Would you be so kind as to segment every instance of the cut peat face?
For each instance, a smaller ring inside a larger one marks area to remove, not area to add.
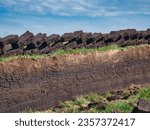
[[[50,56],[45,58],[37,59],[18,59],[4,62],[0,62],[0,112],[20,112],[30,108],[38,110],[43,110],[48,108],[52,106],[57,106],[61,101],[70,100],[74,98],[75,96],[92,93],[103,93],[112,91],[122,89],[126,87],[131,84],[146,84],[150,83],[150,46],[141,46],[134,48],[130,48],[126,50],[118,50],[103,52],[97,52],[97,51],[85,54],[70,54],[66,55]]]

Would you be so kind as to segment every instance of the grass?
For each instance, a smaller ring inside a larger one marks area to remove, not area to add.
[[[0,57],[0,62],[4,61],[8,61],[16,59],[35,59],[44,58],[48,56],[49,55],[44,54],[40,55],[41,54],[33,54],[31,55],[17,55],[5,57]]]
[[[150,101],[150,86],[149,88],[145,88],[141,90],[138,94],[138,98],[141,98],[146,99]]]
[[[107,108],[100,112],[111,113],[115,113],[113,112],[122,113],[127,113],[132,112],[133,108],[134,107],[127,102],[125,101],[120,101],[122,100],[118,101],[107,103],[109,104],[105,107]]]
[[[107,46],[98,48],[88,48],[90,49],[84,48],[75,49],[67,50],[58,50],[53,53],[53,55],[57,55],[72,54],[86,54],[90,52],[96,51],[105,52],[103,51],[115,50],[119,50],[123,48],[116,46],[118,45],[111,45]]]
[[[58,55],[73,54],[87,54],[87,53],[96,51],[103,52],[113,50],[126,50],[130,48],[140,47],[138,46],[142,47],[140,46],[150,46],[148,44],[136,45],[134,46],[120,47],[114,44],[110,45],[108,45],[103,47],[95,48],[82,48],[67,50],[61,50],[61,49],[54,52],[52,55]]]
[[[108,101],[108,97],[112,96],[112,93],[100,94],[91,94],[79,96],[77,97],[73,100],[69,101],[61,102],[59,107],[51,108],[47,110],[41,112],[48,112],[52,113],[53,112],[70,113],[107,113],[115,113],[113,112],[122,113],[128,113],[132,112],[132,111],[134,107],[137,103],[140,98],[146,99],[150,101],[150,86],[146,87],[141,87],[137,90],[136,94],[131,94],[129,98],[127,99],[122,99],[110,101]],[[125,91],[121,91],[125,94],[130,91],[128,90],[123,90]],[[105,105],[100,106],[102,102]],[[29,108],[29,112],[32,112],[31,108],[30,110]],[[36,110],[35,112],[37,112]]]
[[[100,95],[96,94],[90,94],[83,97],[90,102],[97,102],[101,100],[101,99],[105,99]]]

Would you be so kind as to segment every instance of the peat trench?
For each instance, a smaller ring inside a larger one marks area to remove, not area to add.
[[[150,84],[150,46],[142,46],[144,47],[131,48],[127,50],[123,50],[119,51],[117,50],[105,52],[92,52],[85,55],[81,54],[64,55],[48,57],[35,60],[33,59],[20,59],[3,62],[0,62],[0,112],[20,112],[28,109],[29,108],[38,110],[42,110],[46,109],[50,107],[59,105],[60,101],[71,100],[76,96],[91,93],[101,93],[110,92],[126,88],[131,84]]]

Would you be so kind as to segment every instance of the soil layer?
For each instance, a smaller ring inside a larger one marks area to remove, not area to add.
[[[116,50],[112,51],[104,52],[92,52],[85,55],[81,54],[77,54],[56,56],[39,59],[36,60],[32,59],[21,59],[13,60],[5,62],[0,62],[0,112],[20,112],[25,110],[29,108],[33,109],[42,110],[46,109],[52,106],[57,106],[61,101],[70,100],[76,96],[91,93],[102,93],[121,89],[125,88],[131,84],[145,84],[150,83],[150,46],[142,46],[144,47],[131,48],[127,50],[121,51]]]

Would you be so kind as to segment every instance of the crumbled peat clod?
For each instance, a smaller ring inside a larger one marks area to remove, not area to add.
[[[150,113],[150,101],[149,101],[145,99],[140,99],[137,104],[138,105],[134,107],[133,112],[134,113]]]
[[[108,103],[103,102],[105,101],[100,101],[98,102],[93,102],[88,104],[89,109],[90,108],[96,106],[98,106],[99,109],[105,109],[107,104]]]
[[[115,91],[110,93],[110,97],[109,95],[107,98],[108,101],[121,100],[126,100],[131,96],[136,95],[139,90],[139,89],[141,86],[142,85],[137,85],[133,84],[129,86],[127,90],[123,91],[124,90]]]

